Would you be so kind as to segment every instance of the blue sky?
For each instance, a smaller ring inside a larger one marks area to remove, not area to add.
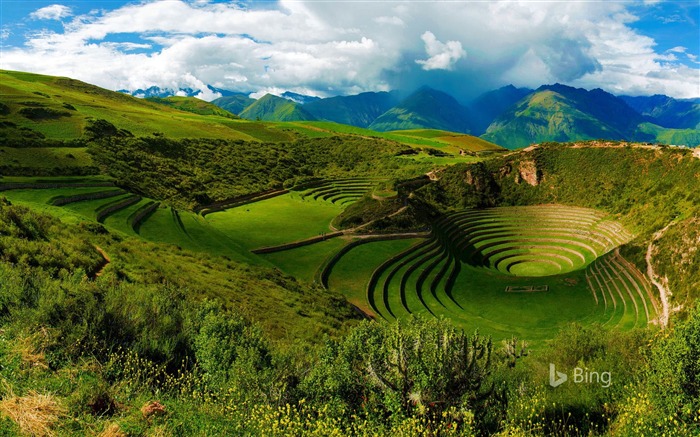
[[[216,98],[205,85],[260,95],[288,91],[323,96],[395,89],[411,90],[424,84],[450,92],[464,102],[484,91],[508,84],[531,87],[557,82],[590,89],[598,87],[616,94],[647,95],[661,93],[681,98],[700,97],[700,1],[460,1],[438,2],[416,1],[321,1],[237,2],[204,0],[116,1],[23,1],[0,0],[0,68],[70,76],[111,89],[134,89],[151,87],[204,89],[203,98]]]

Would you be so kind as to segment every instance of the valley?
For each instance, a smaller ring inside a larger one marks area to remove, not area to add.
[[[60,435],[98,434],[115,427],[126,435],[154,435],[160,428],[176,435],[630,435],[629,414],[646,401],[645,431],[672,416],[667,435],[689,435],[698,430],[697,399],[684,382],[658,375],[673,368],[669,360],[688,364],[683,377],[697,378],[693,355],[698,332],[700,171],[697,149],[659,143],[660,138],[694,139],[693,104],[663,101],[665,112],[645,100],[630,100],[636,109],[611,94],[554,85],[535,90],[508,88],[488,95],[492,108],[475,117],[450,95],[424,87],[404,100],[391,93],[304,100],[301,94],[288,95],[304,103],[269,95],[253,101],[232,95],[212,104],[189,97],[135,98],[69,79],[2,70],[0,88],[0,304],[2,376],[10,391],[49,390],[68,408],[51,426]],[[616,378],[612,387],[552,388],[544,382],[549,363],[612,371]],[[155,398],[167,405],[168,413],[150,420],[139,408]],[[2,419],[0,432],[31,435],[11,419]],[[652,397],[664,387],[676,394],[682,407]],[[690,345],[686,356],[674,357],[670,341]],[[237,114],[222,109],[224,100]]]

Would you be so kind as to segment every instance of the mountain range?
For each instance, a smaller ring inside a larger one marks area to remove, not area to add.
[[[224,95],[211,103],[245,119],[268,121],[298,121],[321,120],[356,126],[382,132],[411,129],[437,129],[480,136],[486,140],[512,149],[548,141],[570,141],[601,138],[615,140],[658,142],[695,146],[700,145],[700,98],[679,100],[664,95],[642,96],[616,96],[600,89],[587,90],[554,83],[534,89],[507,86],[485,93],[467,104],[462,104],[445,92],[424,86],[402,99],[400,92],[367,92],[356,95],[321,98],[288,92],[279,96],[267,95],[257,100],[240,93],[224,92],[216,88],[209,88]],[[152,94],[158,90],[149,89],[139,95]]]

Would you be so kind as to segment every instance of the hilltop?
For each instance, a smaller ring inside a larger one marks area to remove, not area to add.
[[[315,120],[315,117],[308,113],[300,104],[287,99],[268,94],[246,107],[239,115],[243,118],[250,120],[269,121],[304,121]]]
[[[369,125],[369,129],[381,131],[389,131],[411,129],[437,129],[465,133],[471,133],[470,115],[469,111],[452,97],[445,93],[428,87],[423,87],[377,118]]]

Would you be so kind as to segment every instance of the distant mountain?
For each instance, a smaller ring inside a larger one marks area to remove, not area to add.
[[[315,117],[309,113],[299,104],[281,97],[267,94],[244,109],[239,115],[243,118],[251,120],[276,121],[300,121],[315,120]]]
[[[396,92],[366,92],[357,95],[349,96],[340,96],[323,99],[308,103],[303,108],[319,120],[325,120],[366,128],[376,119],[394,106],[400,102]]]
[[[308,103],[320,100],[320,98],[315,96],[309,96],[288,91],[281,94],[281,97],[299,104],[304,105]]]
[[[668,128],[685,129],[700,129],[700,98],[679,100],[663,95],[655,95],[651,96],[638,96],[638,97],[626,96],[618,97],[624,101],[637,112],[642,115],[649,118],[650,121],[660,126]]]
[[[548,141],[564,141],[601,138],[617,140],[632,139],[638,127],[645,119],[620,99],[600,89],[589,91],[557,84],[543,86],[520,100],[491,124],[482,138],[508,148],[524,147],[530,144]]]
[[[462,133],[470,133],[472,129],[470,121],[470,115],[468,109],[461,105],[451,96],[443,92],[427,87],[423,87],[380,116],[370,124],[369,128],[378,131],[385,131],[430,128]]]
[[[504,87],[484,93],[475,99],[469,106],[472,116],[472,125],[474,128],[474,134],[479,135],[483,134],[491,123],[499,116],[504,113],[507,109],[527,95],[534,91],[528,88],[516,88],[512,84]]]
[[[141,98],[159,97],[162,98],[173,96],[194,97],[198,96],[203,92],[200,90],[195,90],[191,88],[180,88],[178,89],[162,88],[155,86],[153,86],[146,89],[139,89],[132,91],[124,89],[116,91],[118,92]],[[212,92],[221,94],[221,97],[230,96],[238,93],[235,92],[213,87],[207,84],[207,88]]]
[[[242,93],[237,93],[230,96],[221,97],[212,101],[211,103],[227,111],[237,115],[241,113],[244,109],[256,101],[255,100]]]
[[[173,108],[202,115],[216,115],[228,118],[237,119],[240,117],[214,104],[202,100],[195,97],[184,97],[172,96],[163,98],[159,97],[152,97],[145,99],[149,101],[169,106]]]

